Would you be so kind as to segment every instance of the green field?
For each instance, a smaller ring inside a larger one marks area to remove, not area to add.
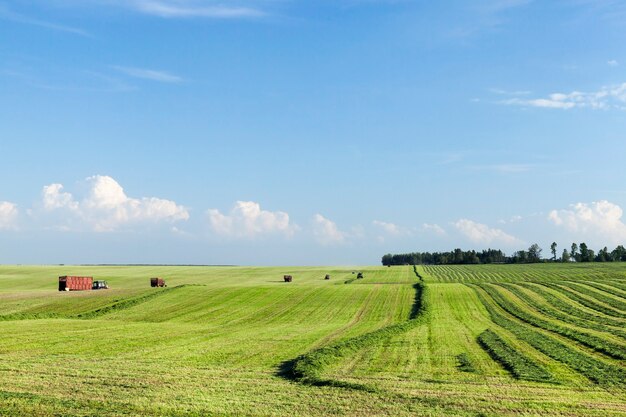
[[[435,266],[281,268],[122,266],[0,266],[0,415],[18,416],[119,415],[181,416],[186,415],[282,415],[569,416],[626,416],[626,264],[570,264]],[[109,281],[110,291],[56,292],[58,275],[88,275]],[[149,288],[149,277],[165,277],[168,288]],[[295,282],[283,283],[282,274],[292,274]],[[362,271],[365,279],[357,280],[353,271]]]

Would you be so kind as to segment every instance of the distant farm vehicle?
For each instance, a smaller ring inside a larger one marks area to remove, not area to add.
[[[93,284],[93,277],[67,276],[59,276],[58,287],[59,291],[77,291],[92,290]]]
[[[165,283],[164,279],[160,278],[152,278],[151,277],[150,282],[151,287],[167,287],[166,283]]]
[[[330,280],[330,278],[331,278],[329,274],[326,274],[324,279],[326,280]]]
[[[292,282],[293,278],[291,275],[284,275],[284,282]]]
[[[363,279],[363,275],[362,272],[358,272],[357,277],[357,279]]]
[[[109,287],[107,281],[101,280],[96,280],[98,281],[93,281],[92,290],[109,289]]]

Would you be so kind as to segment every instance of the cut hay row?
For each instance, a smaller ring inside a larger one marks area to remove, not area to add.
[[[507,317],[496,309],[487,299],[487,293],[477,285],[472,285],[494,323],[508,330],[516,336],[547,356],[565,364],[599,385],[614,386],[626,386],[626,371],[621,367],[610,364],[590,356],[579,349],[570,346],[546,334],[532,329],[526,324],[522,324]]]
[[[545,369],[530,359],[519,352],[508,344],[492,330],[488,329],[479,335],[477,339],[479,343],[489,354],[494,360],[498,362],[516,378],[525,380],[541,382],[555,382],[554,377]]]
[[[584,285],[579,284],[570,282],[564,282],[559,285],[565,286],[578,292],[601,302],[613,308],[622,312],[626,312],[626,302],[622,301],[622,299],[612,297],[605,294],[602,290],[598,291],[595,289],[589,288],[587,282],[584,283]]]
[[[563,294],[567,297],[581,304],[590,309],[597,311],[609,316],[620,318],[626,318],[626,314],[625,314],[598,302],[586,297],[582,296],[576,291],[573,290],[573,289],[554,284],[555,283],[542,282],[541,284],[547,287],[555,290]]]
[[[541,296],[550,304],[559,310],[568,314],[569,315],[581,318],[581,319],[598,323],[602,325],[618,327],[624,327],[626,323],[619,319],[608,316],[594,310],[586,310],[577,306],[582,304],[578,303],[572,299],[566,297],[570,302],[564,300],[554,294],[546,288],[539,284],[531,283],[518,283],[517,285],[521,286]]]
[[[626,339],[626,332],[619,329],[615,329],[599,323],[585,319],[581,322],[581,318],[561,311],[538,302],[530,296],[520,289],[518,285],[505,283],[497,284],[506,289],[537,311],[542,313],[547,316],[572,325],[586,328],[602,332],[606,332],[612,334],[621,338]]]
[[[591,334],[574,329],[558,325],[537,316],[519,308],[502,295],[496,288],[488,284],[476,284],[481,288],[505,311],[518,319],[535,327],[540,328],[558,334],[571,340],[579,343],[607,356],[617,359],[626,359],[626,347],[611,342]]]

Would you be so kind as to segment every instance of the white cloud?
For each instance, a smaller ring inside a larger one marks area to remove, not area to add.
[[[298,226],[290,222],[289,214],[279,211],[274,212],[262,210],[259,203],[248,201],[237,201],[234,206],[228,214],[222,214],[218,209],[209,209],[207,213],[209,220],[211,229],[217,234],[224,236],[235,238],[254,238],[258,236],[270,234],[279,234],[290,237],[298,230]]]
[[[326,245],[341,244],[346,242],[347,238],[347,234],[341,231],[334,222],[326,218],[320,214],[315,214],[313,221],[313,233],[319,244]]]
[[[626,239],[626,224],[622,221],[623,211],[621,207],[605,200],[590,203],[578,203],[570,205],[569,209],[557,210],[552,210],[547,217],[551,221],[557,226],[562,227],[569,231],[577,234],[581,239],[589,237],[598,239],[600,244],[623,244]]]
[[[116,66],[112,66],[112,68],[118,71],[135,78],[143,79],[153,81],[168,83],[178,83],[184,80],[180,77],[164,71],[132,67]]]
[[[244,0],[235,1],[203,0],[54,0],[54,3],[62,7],[72,6],[79,7],[87,7],[91,6],[102,7],[112,7],[123,8],[137,13],[164,18],[201,18],[224,19],[251,18],[263,17],[266,13],[259,8],[246,6],[255,2]]]
[[[4,201],[0,201],[0,230],[7,229],[16,229],[16,223],[19,211],[17,207],[14,203]]]
[[[42,195],[43,209],[49,212],[63,210],[70,218],[65,220],[76,219],[86,224],[96,231],[110,231],[118,229],[123,225],[142,222],[177,221],[189,219],[189,214],[186,208],[172,201],[153,197],[135,198],[128,197],[119,183],[109,176],[96,175],[86,179],[87,195],[81,200],[76,200],[71,193],[63,192],[62,184],[52,184],[43,187]],[[68,227],[62,224],[61,228]]]
[[[424,223],[422,226],[422,230],[432,233],[439,236],[445,236],[446,232],[442,227],[437,224],[432,224]]]
[[[607,64],[612,67],[616,67],[620,65],[619,64],[617,60],[611,60],[607,61]]]
[[[479,244],[485,244],[498,243],[507,245],[511,245],[521,243],[520,240],[506,233],[500,229],[491,228],[484,224],[479,223],[466,219],[461,219],[454,223],[454,225],[459,232],[473,242]]]
[[[532,107],[562,109],[582,108],[601,109],[626,109],[626,83],[616,85],[604,86],[594,92],[587,92],[575,91],[568,93],[555,93],[551,94],[546,97],[527,99],[514,98],[502,101],[499,103],[509,105],[516,105],[526,107]]]
[[[42,20],[32,18],[15,12],[9,9],[6,4],[0,3],[0,19],[4,19],[29,25],[36,26],[51,30],[83,36],[91,36],[86,31],[76,28]]]
[[[401,229],[398,225],[393,223],[385,222],[379,220],[375,220],[371,223],[375,226],[378,227],[388,234],[397,236],[402,234],[406,232],[405,231]]]
[[[194,17],[217,18],[246,18],[263,16],[264,13],[259,10],[247,7],[230,6],[226,6],[210,1],[158,0],[137,0],[129,2],[129,5],[140,12],[166,18],[189,18]]]

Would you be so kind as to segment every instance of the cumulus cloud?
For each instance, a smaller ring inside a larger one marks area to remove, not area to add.
[[[545,97],[531,98],[513,98],[501,101],[501,104],[543,108],[562,109],[566,110],[576,108],[607,109],[626,109],[626,83],[616,85],[604,86],[596,91],[588,92],[574,91],[567,93],[556,92]]]
[[[177,221],[189,219],[189,213],[185,207],[177,205],[174,201],[152,197],[134,198],[128,197],[119,183],[109,176],[96,175],[86,179],[87,193],[83,199],[77,201],[71,193],[63,192],[63,184],[51,184],[43,187],[42,200],[44,210],[49,212],[65,210],[66,214],[88,225],[95,231],[113,231],[124,225],[142,222]]]
[[[623,244],[626,239],[626,224],[622,221],[623,211],[621,207],[606,200],[590,203],[592,204],[582,203],[573,204],[567,209],[557,210],[553,210],[548,214],[548,219],[556,225],[576,234],[582,238],[589,236],[593,238],[597,238],[602,241],[601,243],[609,242],[613,244]]]
[[[381,229],[386,233],[390,235],[394,235],[397,236],[406,233],[406,231],[401,229],[398,225],[393,223],[385,222],[379,220],[375,220],[371,223],[375,226]]]
[[[316,214],[313,219],[313,234],[318,243],[325,245],[341,244],[346,242],[348,234],[340,230],[334,222],[320,214]]]
[[[222,214],[218,209],[209,209],[207,212],[211,229],[217,234],[233,238],[253,238],[264,235],[272,234],[276,234],[290,237],[298,230],[298,226],[290,222],[289,214],[278,210],[274,212],[262,210],[260,204],[252,201],[237,201],[234,206],[228,214]]]
[[[0,230],[12,229],[16,228],[16,224],[19,210],[15,204],[10,202],[2,201],[0,203]]]
[[[511,245],[521,243],[519,239],[506,233],[500,229],[491,228],[484,224],[479,223],[466,219],[461,219],[454,223],[454,225],[457,230],[471,241],[478,244],[485,244],[498,243],[507,245]]]
[[[438,236],[445,236],[446,232],[442,227],[437,224],[432,224],[424,223],[422,226],[422,230],[427,232],[432,233]]]

